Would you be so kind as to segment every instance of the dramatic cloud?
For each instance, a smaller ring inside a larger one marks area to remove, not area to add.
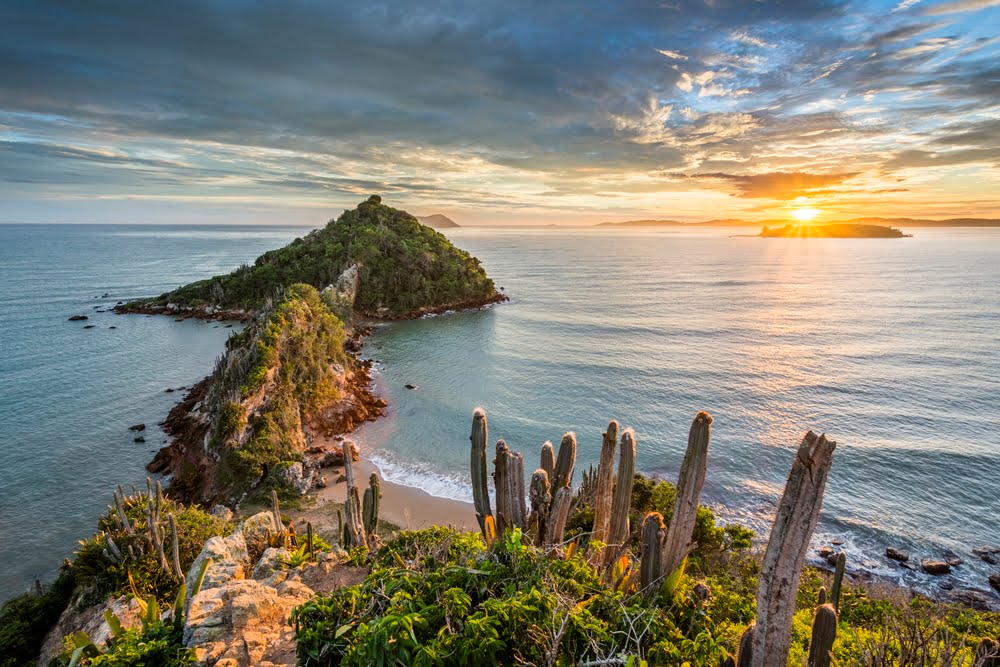
[[[46,220],[167,219],[249,214],[275,222],[323,219],[374,191],[418,212],[444,211],[466,221],[577,221],[622,216],[694,218],[772,214],[800,195],[819,205],[865,213],[871,205],[902,214],[944,209],[971,215],[1000,215],[997,121],[1000,116],[999,0],[880,0],[869,4],[834,0],[749,3],[736,0],[596,3],[466,2],[448,1],[232,3],[218,1],[64,3],[53,0],[7,0],[0,9],[0,222]]]

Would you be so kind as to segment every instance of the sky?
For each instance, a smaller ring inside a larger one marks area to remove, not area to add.
[[[1000,0],[893,0],[888,2],[677,0],[646,2],[442,1],[422,2],[64,2],[0,0],[0,223],[70,222],[319,224],[377,192],[390,205],[419,214],[446,213],[461,224],[562,224],[652,218],[692,221],[716,218],[783,219],[806,207],[819,210],[818,220],[861,216],[1000,217]]]

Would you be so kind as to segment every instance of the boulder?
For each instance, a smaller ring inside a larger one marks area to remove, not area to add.
[[[138,436],[134,438],[134,442],[137,443],[145,443],[146,441],[144,437],[142,436]]]
[[[246,543],[253,543],[266,541],[268,533],[275,532],[282,527],[276,526],[273,515],[270,511],[261,511],[242,522],[240,526],[237,530],[241,533]]]
[[[320,460],[321,467],[339,467],[344,465],[344,456],[342,447],[336,449],[327,451]],[[360,458],[360,451],[358,445],[354,442],[350,440],[349,448],[351,452],[352,461],[358,461]]]
[[[412,390],[414,390],[418,388],[418,386],[413,384],[409,384],[409,383],[405,385],[405,388]]]
[[[88,316],[84,315],[73,315],[68,318],[68,321],[80,321],[89,320]]]
[[[820,558],[827,560],[834,553],[834,549],[829,546],[823,546],[818,549],[817,552]]]
[[[224,505],[216,504],[209,511],[209,515],[227,522],[232,521],[234,515],[232,511]]]
[[[285,569],[285,563],[290,557],[290,552],[284,548],[269,547],[264,551],[255,567],[253,571],[252,578],[258,580],[265,580],[271,577],[275,573]]]
[[[219,587],[230,581],[245,579],[248,556],[246,540],[242,531],[238,528],[228,537],[215,536],[209,539],[193,563],[186,577],[186,582],[189,598],[194,586],[202,564],[206,558],[211,558],[211,563],[206,571],[205,577],[202,584],[202,591]]]
[[[293,489],[301,495],[305,495],[309,491],[314,488],[316,479],[319,475],[318,468],[315,464],[311,465],[305,465],[301,462],[296,462],[286,467],[281,468],[275,472],[276,477],[285,485]]]
[[[937,576],[944,575],[951,572],[951,566],[946,562],[937,560],[925,559],[921,561],[921,566],[925,573]]]
[[[887,547],[886,550],[886,554],[885,554],[888,559],[894,560],[900,562],[907,562],[909,559],[909,554],[901,550],[898,550],[892,547]]]
[[[144,423],[140,423],[129,427],[129,430],[134,431],[140,432],[145,430],[146,429],[146,425]]]

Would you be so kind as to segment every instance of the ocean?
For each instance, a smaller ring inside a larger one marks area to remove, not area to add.
[[[489,309],[379,325],[364,347],[390,405],[388,416],[364,426],[354,436],[389,479],[451,498],[468,499],[468,438],[473,407],[487,410],[491,439],[503,438],[535,468],[541,443],[573,430],[578,438],[577,470],[597,462],[602,432],[611,418],[636,430],[640,471],[675,480],[694,413],[707,409],[714,417],[705,499],[726,519],[765,530],[803,433],[810,428],[838,441],[816,543],[839,539],[849,553],[849,566],[924,587],[951,583],[985,589],[990,567],[970,555],[970,548],[1000,540],[1000,229],[915,229],[910,239],[763,239],[734,236],[744,229],[458,229],[446,232],[457,245],[475,254],[512,300]],[[88,535],[116,483],[141,483],[144,465],[164,439],[156,425],[183,393],[164,389],[190,385],[206,375],[232,329],[212,323],[96,312],[128,298],[156,294],[191,280],[222,272],[308,231],[299,227],[0,226],[0,310],[4,339],[0,374],[0,598],[25,589],[35,577],[50,577],[78,540]],[[960,554],[966,561],[952,576],[935,580],[897,568],[881,557],[887,545],[910,550],[915,558]],[[146,422],[145,444],[135,444],[128,425]],[[65,321],[77,313],[90,315],[86,322]]]

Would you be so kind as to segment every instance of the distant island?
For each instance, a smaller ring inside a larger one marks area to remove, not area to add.
[[[758,236],[766,238],[902,238],[911,236],[903,233],[897,229],[880,225],[861,224],[832,223],[819,225],[796,225],[788,224],[781,227],[764,227]]]
[[[827,224],[850,225],[873,225],[885,227],[893,226],[906,227],[1000,227],[1000,219],[968,218],[955,218],[936,220],[929,219],[865,217],[836,221]],[[602,222],[595,226],[602,227],[689,227],[714,226],[721,227],[746,226],[756,226],[779,227],[788,224],[788,220],[774,220],[752,221],[735,218],[717,219],[699,222],[685,222],[669,219],[657,220],[649,219],[618,222]]]
[[[457,228],[461,226],[443,214],[433,214],[428,216],[416,216],[417,220],[422,224],[428,227],[435,229]]]

